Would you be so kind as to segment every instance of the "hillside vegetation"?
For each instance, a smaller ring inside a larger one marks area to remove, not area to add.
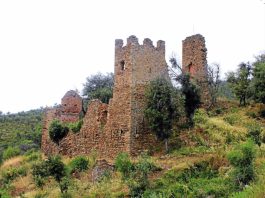
[[[245,197],[258,198],[265,197],[265,91],[265,54],[257,57],[254,63],[242,63],[238,65],[237,71],[228,73],[225,83],[221,83],[219,76],[219,65],[208,67],[208,76],[202,81],[207,83],[210,93],[209,104],[204,103],[201,96],[204,92],[200,79],[193,78],[187,73],[183,73],[175,58],[170,58],[172,76],[172,80],[181,86],[175,87],[167,81],[162,79],[154,79],[146,90],[146,106],[144,114],[150,129],[163,144],[155,145],[137,157],[131,157],[126,153],[121,153],[109,163],[102,159],[98,159],[96,151],[92,151],[89,156],[77,156],[70,158],[63,156],[45,156],[34,148],[38,148],[40,141],[41,116],[42,110],[32,111],[15,115],[0,116],[1,146],[4,161],[0,169],[0,197],[32,197],[36,198],[47,197],[55,198],[60,197],[68,198],[75,197],[101,198],[118,197],[168,198],[183,197]],[[84,84],[84,95],[88,104],[90,99],[97,97],[104,101],[108,101],[112,94],[112,76],[107,78],[98,74],[87,78],[88,83]],[[54,120],[49,128],[49,135],[55,142],[59,142],[64,136],[65,123]],[[107,83],[108,89],[103,89]],[[180,69],[179,73],[173,69]],[[221,99],[224,95],[227,99]]]
[[[1,167],[0,185],[2,197],[128,197],[132,196],[136,197],[139,192],[145,197],[261,197],[265,197],[265,146],[263,142],[265,125],[265,120],[259,112],[263,105],[257,104],[246,107],[239,107],[235,102],[220,101],[215,109],[207,112],[203,109],[197,109],[194,118],[194,127],[175,131],[169,140],[170,152],[166,155],[161,148],[151,155],[147,154],[131,159],[125,154],[121,154],[112,163],[116,165],[114,171],[106,171],[97,181],[92,181],[92,172],[96,164],[97,155],[94,151],[90,156],[78,157],[72,159],[64,157],[63,158],[53,157],[45,161],[45,157],[38,152],[29,153],[6,160]],[[250,133],[256,128],[262,133],[257,136]],[[252,137],[260,137],[260,145],[257,138]],[[243,162],[243,167],[239,165]]]
[[[0,156],[2,157],[4,151],[9,148],[10,152],[13,148],[14,153],[22,154],[27,151],[31,149],[40,149],[41,136],[42,120],[44,109],[37,109],[25,112],[21,112],[14,114],[4,114],[0,115]]]

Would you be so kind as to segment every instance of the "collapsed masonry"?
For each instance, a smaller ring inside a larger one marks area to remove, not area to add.
[[[83,125],[79,133],[68,133],[66,137],[62,139],[58,145],[52,142],[49,136],[48,128],[52,120],[58,119],[64,122],[73,122],[77,121],[82,110],[82,99],[75,91],[68,91],[62,99],[61,106],[47,111],[45,116],[42,137],[42,142],[41,149],[46,155],[53,154],[59,154],[71,156],[88,154],[95,150],[100,157],[113,159],[119,152],[127,152],[132,155],[136,155],[145,150],[153,149],[158,143],[153,134],[148,130],[144,116],[145,99],[144,94],[146,88],[149,82],[159,77],[163,77],[169,79],[167,64],[165,60],[165,41],[158,41],[156,48],[150,39],[144,39],[143,45],[138,44],[138,39],[134,36],[130,36],[127,40],[127,45],[123,46],[123,40],[119,39],[115,41],[115,52],[114,83],[113,98],[110,100],[109,105],[96,100],[91,101],[86,114],[83,120]],[[183,65],[190,65],[192,75],[196,75],[195,67],[204,68],[206,61],[206,48],[199,38],[198,45],[191,45],[183,40]],[[197,52],[195,48],[200,46],[204,46],[200,51],[204,50],[204,55]],[[190,54],[189,50],[195,51]]]

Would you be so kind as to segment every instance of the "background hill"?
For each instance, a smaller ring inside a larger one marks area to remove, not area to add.
[[[10,147],[14,148],[18,148],[20,153],[22,154],[27,151],[34,148],[39,150],[40,146],[41,138],[42,118],[44,109],[38,109],[12,114],[4,114],[0,115],[0,155],[2,156],[4,150]]]

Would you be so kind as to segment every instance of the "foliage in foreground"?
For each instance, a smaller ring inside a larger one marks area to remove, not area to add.
[[[234,169],[232,175],[233,182],[235,183],[236,187],[240,188],[238,189],[243,189],[243,187],[253,181],[255,177],[254,173],[254,169],[255,149],[253,140],[249,140],[245,143],[240,145],[235,149],[228,154],[228,159],[231,165],[233,165]]]
[[[139,159],[138,162],[134,163],[131,162],[127,153],[120,153],[117,157],[115,161],[115,166],[118,171],[121,172],[123,180],[125,181],[129,188],[131,197],[140,197],[142,196],[144,192],[149,186],[148,174],[156,169],[156,168],[150,158],[150,157],[145,154],[142,154]]]
[[[37,187],[42,187],[45,183],[45,179],[50,176],[51,176],[58,182],[61,192],[63,193],[67,191],[67,184],[69,183],[67,177],[67,173],[66,168],[64,164],[59,156],[49,156],[47,160],[43,161],[33,165],[32,170],[32,172],[33,178]]]

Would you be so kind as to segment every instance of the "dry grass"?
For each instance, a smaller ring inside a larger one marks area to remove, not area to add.
[[[12,186],[15,188],[13,189],[11,194],[14,196],[18,196],[23,193],[31,191],[35,189],[35,186],[32,179],[30,175],[28,175],[24,177],[18,177],[12,184]]]
[[[18,157],[14,157],[5,161],[4,162],[1,167],[0,169],[2,170],[7,168],[14,167],[18,167],[23,164],[24,158],[23,156],[16,156]]]

